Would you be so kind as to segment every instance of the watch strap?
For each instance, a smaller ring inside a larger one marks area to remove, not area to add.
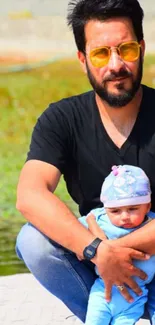
[[[93,239],[93,241],[90,245],[94,247],[95,248],[97,248],[99,245],[103,240],[101,240],[101,239],[97,237],[97,239],[96,237],[94,241]]]

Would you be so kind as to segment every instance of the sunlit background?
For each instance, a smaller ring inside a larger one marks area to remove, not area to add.
[[[76,51],[72,35],[67,26],[65,17],[67,10],[67,6],[68,0],[28,0],[24,1],[10,0],[4,0],[0,13],[0,107],[1,111],[0,136],[0,275],[5,275],[25,272],[29,272],[24,266],[22,262],[17,259],[14,249],[16,236],[21,226],[25,221],[23,217],[15,210],[16,192],[16,187],[20,171],[24,163],[28,149],[32,130],[37,118],[50,102],[58,101],[61,98],[87,91],[90,87],[86,77],[84,76],[76,59]],[[146,11],[146,14],[144,23],[147,54],[146,56],[143,82],[151,86],[155,87],[155,44],[154,40],[155,30],[155,4],[153,0],[141,0],[140,2]],[[73,211],[78,215],[77,208],[68,195],[65,189],[65,185],[62,179],[56,193],[64,200]]]

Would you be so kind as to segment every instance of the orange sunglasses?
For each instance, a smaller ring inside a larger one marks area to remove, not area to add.
[[[113,48],[117,50],[117,52],[123,60],[128,62],[132,62],[136,61],[139,57],[140,53],[140,49],[141,45],[136,41],[130,41],[120,44],[119,46],[113,47],[112,46],[112,50]],[[89,58],[90,56],[90,60],[93,66],[98,68],[103,67],[108,64],[111,54],[111,47],[106,46],[102,46],[94,49],[90,51]]]

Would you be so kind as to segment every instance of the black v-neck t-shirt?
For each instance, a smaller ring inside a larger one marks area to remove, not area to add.
[[[35,159],[43,161],[53,165],[59,169],[64,176],[69,194],[79,206],[79,210],[81,214],[86,214],[93,208],[102,206],[100,199],[100,193],[102,184],[105,178],[109,173],[113,165],[127,164],[141,167],[145,171],[151,182],[152,196],[152,211],[155,211],[155,90],[149,87],[143,86],[143,98],[138,116],[133,128],[128,138],[120,149],[116,146],[107,133],[102,123],[95,99],[94,90],[80,95],[67,98],[52,104],[45,110],[38,120],[33,132],[30,148],[27,160]]]

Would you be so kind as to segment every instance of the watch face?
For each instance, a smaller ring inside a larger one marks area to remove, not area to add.
[[[83,252],[84,258],[88,260],[90,260],[95,256],[97,249],[99,245],[102,241],[101,239],[97,237],[98,238],[95,238],[91,244],[86,247],[85,248]]]
[[[84,252],[84,256],[86,259],[90,259],[94,257],[95,255],[95,251],[96,251],[94,247],[90,246],[89,246],[85,248]]]

